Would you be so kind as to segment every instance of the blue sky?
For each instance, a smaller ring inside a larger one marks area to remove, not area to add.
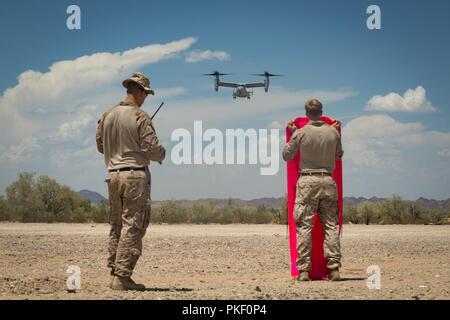
[[[96,118],[124,95],[119,81],[129,73],[112,72],[110,80],[102,78],[88,90],[78,82],[79,73],[88,71],[66,65],[70,74],[56,78],[67,83],[53,99],[48,87],[36,80],[36,86],[45,86],[28,97],[18,87],[18,76],[29,70],[46,74],[54,63],[102,53],[116,53],[156,44],[165,44],[193,37],[195,41],[175,50],[176,55],[137,65],[139,70],[150,75],[154,87],[167,95],[156,96],[143,107],[149,111],[163,99],[167,103],[155,124],[163,142],[170,146],[170,132],[178,126],[192,128],[192,120],[183,113],[207,104],[211,108],[198,108],[197,119],[203,120],[207,126],[221,128],[263,128],[303,114],[304,97],[314,94],[324,97],[327,114],[343,120],[345,194],[357,196],[388,196],[395,193],[411,199],[423,196],[441,199],[450,197],[450,136],[448,123],[450,119],[450,61],[448,1],[287,1],[265,2],[257,1],[90,1],[25,1],[3,2],[0,14],[0,36],[6,46],[0,58],[0,115],[16,112],[16,123],[5,120],[1,125],[5,133],[0,141],[1,191],[15,178],[17,173],[26,170],[49,175],[77,189],[85,188],[105,193],[101,158],[89,150]],[[153,193],[155,199],[180,198],[281,196],[284,192],[284,163],[280,168],[280,174],[273,177],[259,177],[257,168],[247,166],[177,167],[169,164],[154,168],[155,187]],[[259,80],[250,74],[266,70],[286,75],[272,80],[273,89],[268,94],[256,90],[253,101],[232,101],[229,90],[212,91],[212,79],[199,76],[215,69],[236,74],[225,79],[230,81],[245,82]],[[66,28],[66,9],[72,3],[81,7],[82,30],[70,31]],[[372,3],[381,7],[382,30],[371,31],[366,28],[366,9]],[[189,63],[185,60],[191,51],[225,52],[229,58],[225,60],[215,58]],[[402,98],[407,89],[412,91],[413,101],[423,98],[405,113]],[[174,189],[164,181],[184,177]],[[369,111],[368,104],[374,96],[382,96]],[[18,96],[5,98],[8,87]],[[75,130],[70,136],[60,130],[68,128]],[[78,128],[69,122],[75,118]],[[12,134],[11,125],[16,128],[17,134]],[[255,188],[248,181],[258,182]]]

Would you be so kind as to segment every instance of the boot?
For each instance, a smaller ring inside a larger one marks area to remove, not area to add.
[[[111,288],[114,290],[120,290],[124,291],[129,290],[140,291],[144,291],[145,289],[145,285],[141,284],[137,284],[130,278],[132,277],[121,277],[116,275],[113,280]]]
[[[298,281],[310,281],[309,274],[307,271],[303,271],[301,272],[300,272],[299,276]]]
[[[110,278],[109,287],[112,288],[115,275],[115,273],[114,275],[115,270],[116,269],[112,268],[110,274]]]
[[[331,281],[339,281],[341,280],[340,275],[339,269],[337,267],[336,269],[330,270],[329,274],[328,275],[328,279]]]

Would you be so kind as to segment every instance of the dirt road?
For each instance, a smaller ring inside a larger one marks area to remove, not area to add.
[[[34,224],[0,223],[0,299],[450,299],[450,226],[373,226],[345,225],[342,239],[343,267],[341,271],[345,281],[338,282],[318,281],[303,283],[291,281],[289,271],[289,252],[286,226],[272,225],[151,225],[144,240],[144,252],[135,271],[134,279],[147,285],[148,290],[144,292],[117,292],[108,288],[109,274],[105,261],[108,226],[104,224]],[[81,270],[81,289],[74,293],[68,293],[66,289],[67,269],[69,265],[78,265]],[[368,289],[366,284],[367,268],[371,265],[378,265],[382,270],[381,289]]]

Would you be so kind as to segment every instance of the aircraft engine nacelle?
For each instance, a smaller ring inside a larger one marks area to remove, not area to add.
[[[219,88],[219,81],[218,77],[216,77],[214,83],[214,90],[217,92]]]
[[[269,77],[265,77],[267,78],[264,80],[264,88],[265,92],[268,92],[269,86]]]

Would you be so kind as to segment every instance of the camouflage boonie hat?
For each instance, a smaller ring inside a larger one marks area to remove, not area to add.
[[[306,112],[308,112],[314,114],[321,114],[322,112],[322,108],[323,108],[322,104],[319,100],[315,99],[311,99],[307,101],[306,100],[305,107]]]
[[[140,72],[136,72],[129,78],[123,81],[122,85],[127,89],[130,82],[134,82],[138,84],[147,92],[153,95],[155,94],[153,90],[150,87],[150,82],[149,78],[142,73]]]

